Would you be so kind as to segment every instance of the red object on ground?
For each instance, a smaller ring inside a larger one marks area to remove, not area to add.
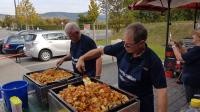
[[[173,72],[171,71],[165,71],[165,76],[169,78],[173,78]]]

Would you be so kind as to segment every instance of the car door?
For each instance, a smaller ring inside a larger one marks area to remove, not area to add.
[[[25,39],[24,48],[25,52],[30,52],[31,50],[32,48],[33,50],[34,44],[33,43],[36,38],[37,35],[33,34],[27,34],[29,35],[25,35],[24,38]]]
[[[55,56],[59,56],[64,55],[69,51],[70,45],[70,40],[67,38],[66,37],[63,33],[50,33],[46,35],[45,38],[48,42],[49,44],[50,49],[52,52],[54,57]]]

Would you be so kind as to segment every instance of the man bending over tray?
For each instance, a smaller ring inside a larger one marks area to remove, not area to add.
[[[64,61],[68,61],[72,60],[72,62],[73,68],[75,73],[87,75],[90,77],[93,77],[100,78],[101,71],[102,65],[102,61],[101,57],[98,57],[91,60],[85,61],[85,68],[84,73],[80,73],[76,68],[76,64],[80,56],[81,56],[87,52],[93,49],[97,48],[97,47],[94,41],[89,37],[83,34],[81,34],[80,29],[76,23],[70,22],[72,23],[67,23],[65,27],[65,32],[69,37],[71,39],[70,52],[70,53],[65,56],[60,60],[57,62],[56,66],[59,67]]]
[[[118,72],[118,82],[119,88],[129,92],[138,96],[141,102],[140,103],[140,112],[154,112],[154,102],[153,87],[155,87],[157,103],[157,112],[167,112],[167,87],[166,80],[162,63],[158,56],[148,47],[146,43],[147,37],[147,31],[145,27],[141,24],[137,23],[138,24],[130,24],[126,29],[124,35],[124,41],[111,45],[106,46],[103,48],[99,48],[92,50],[80,57],[78,61],[76,67],[81,73],[84,68],[86,63],[83,62],[99,57],[103,54],[114,56],[117,58]]]

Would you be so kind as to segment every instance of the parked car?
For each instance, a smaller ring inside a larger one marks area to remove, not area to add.
[[[0,54],[3,54],[3,50],[2,52],[3,48],[4,39],[0,39]]]
[[[2,51],[9,54],[14,54],[12,53],[16,54],[14,53],[19,53],[23,52],[24,42],[25,42],[24,37],[24,35],[13,35],[9,36],[5,38],[4,38]]]
[[[43,31],[39,32],[31,33],[25,36],[25,45],[24,49],[25,55],[30,56],[34,58],[38,58],[42,61],[47,61],[51,59],[52,57],[64,55],[70,50],[70,46],[71,40],[69,40],[68,36],[66,36],[64,32],[58,31]]]
[[[30,33],[39,32],[43,30],[22,30],[18,32],[16,32],[16,35],[26,35]]]

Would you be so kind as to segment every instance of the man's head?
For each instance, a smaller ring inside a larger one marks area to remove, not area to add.
[[[136,24],[132,24],[128,25],[125,31],[124,38],[125,43],[124,46],[127,52],[130,53],[138,53],[142,52],[145,46],[145,42],[147,39],[147,32],[146,28],[141,24],[137,23]]]
[[[196,45],[199,44],[200,44],[200,30],[195,30],[194,32],[193,30],[192,36],[193,38],[192,43]]]
[[[80,40],[80,35],[81,35],[79,26],[75,23],[73,22],[69,22],[71,23],[67,23],[65,27],[65,32],[69,37],[72,41],[72,42],[76,42]]]

